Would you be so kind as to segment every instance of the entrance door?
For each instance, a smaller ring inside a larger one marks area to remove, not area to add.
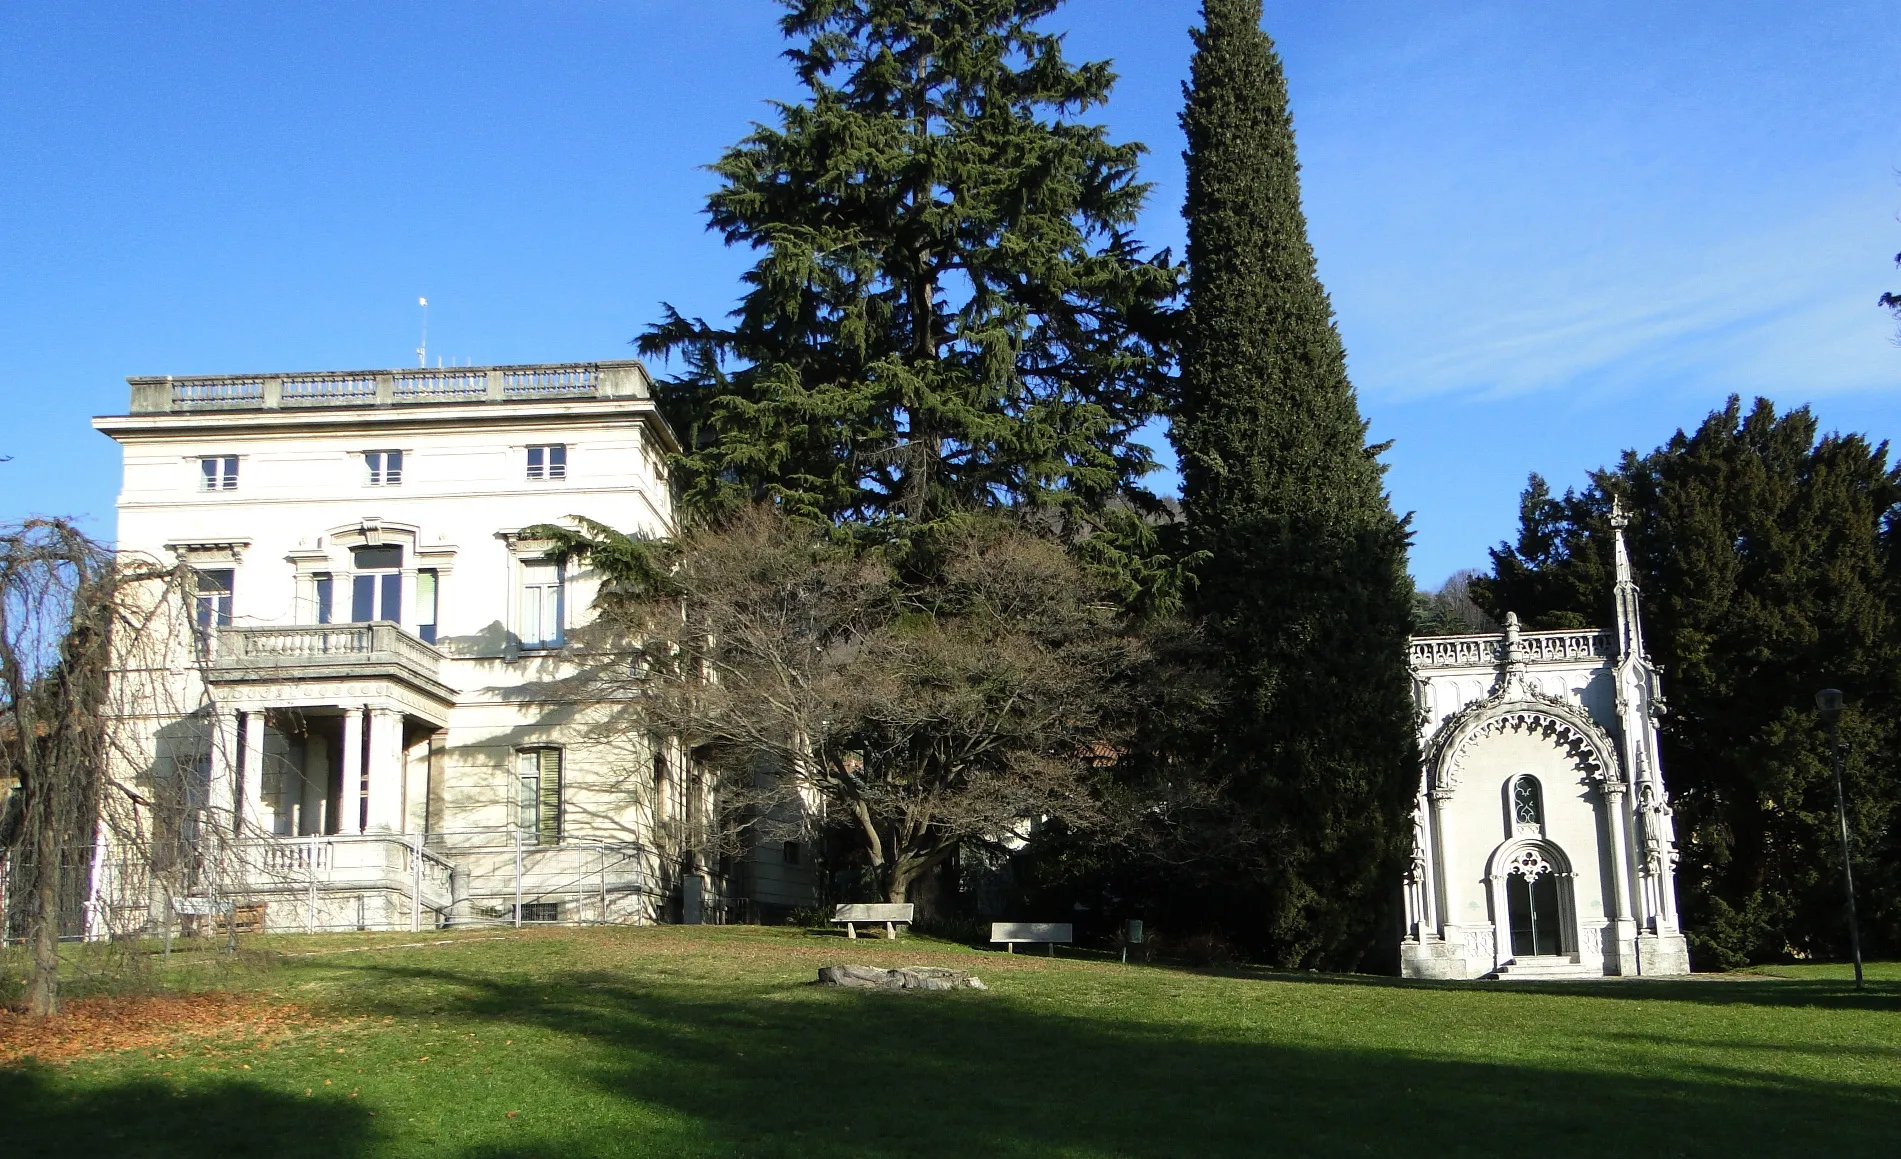
[[[1549,871],[1530,878],[1516,871],[1507,876],[1507,893],[1513,957],[1557,955],[1563,953],[1558,877]]]

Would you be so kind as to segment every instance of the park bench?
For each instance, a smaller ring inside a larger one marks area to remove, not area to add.
[[[1008,952],[1013,953],[1015,944],[1022,943],[1032,944],[1041,943],[1047,945],[1049,955],[1054,956],[1054,946],[1059,943],[1067,944],[1073,942],[1073,925],[1069,923],[992,923],[990,942],[1006,944]]]
[[[846,924],[849,938],[857,938],[856,928],[858,924],[884,924],[887,939],[895,940],[897,936],[895,927],[897,923],[912,924],[915,906],[909,903],[901,904],[877,903],[838,904],[832,921],[836,924]]]

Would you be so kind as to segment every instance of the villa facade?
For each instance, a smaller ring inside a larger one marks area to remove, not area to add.
[[[237,911],[253,929],[420,928],[471,922],[721,920],[747,905],[804,904],[813,883],[789,844],[756,866],[696,857],[694,833],[711,822],[712,791],[674,740],[626,728],[624,708],[575,694],[571,636],[590,616],[596,577],[553,558],[522,529],[579,515],[634,534],[669,535],[674,523],[666,459],[677,447],[639,362],[133,379],[130,413],[94,420],[124,451],[117,545],[123,555],[189,566],[193,647],[177,657],[169,694],[125,709],[144,767],[121,771],[146,799],[145,839],[171,849],[143,873],[132,855],[101,839],[87,922],[95,933],[168,924],[174,912]]]

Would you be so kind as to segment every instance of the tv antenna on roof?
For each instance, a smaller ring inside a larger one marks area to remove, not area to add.
[[[422,311],[422,321],[420,342],[416,351],[418,358],[418,368],[426,368],[428,301],[427,297],[419,297],[418,301]]]

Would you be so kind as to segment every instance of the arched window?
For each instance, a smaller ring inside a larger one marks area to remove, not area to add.
[[[1514,779],[1512,791],[1512,809],[1515,822],[1521,825],[1543,825],[1544,819],[1541,789],[1536,778],[1529,775],[1520,775]]]

